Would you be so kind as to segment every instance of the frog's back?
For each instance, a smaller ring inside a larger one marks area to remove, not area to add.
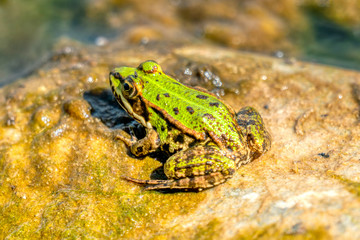
[[[221,142],[239,142],[241,137],[236,129],[236,123],[233,115],[225,104],[213,95],[209,93],[188,87],[165,75],[163,75],[150,83],[146,82],[142,93],[146,99],[150,99],[151,104],[153,108],[161,112],[168,121],[182,124],[182,130],[189,130],[187,133],[199,138],[205,137],[207,135],[217,136]]]

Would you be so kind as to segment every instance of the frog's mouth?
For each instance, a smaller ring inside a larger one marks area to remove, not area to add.
[[[135,112],[132,106],[126,98],[121,94],[119,94],[120,96],[120,98],[117,98],[118,103],[122,106],[122,107],[130,116],[136,120],[145,127],[149,128],[153,128],[152,127],[151,123],[146,121],[144,117],[140,115]]]

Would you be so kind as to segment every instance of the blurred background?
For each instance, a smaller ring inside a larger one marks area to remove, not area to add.
[[[64,39],[70,39],[79,43],[99,47],[105,46],[110,42],[119,41],[129,45],[140,45],[155,48],[163,43],[177,45],[181,44],[209,42],[227,48],[269,55],[281,58],[296,59],[360,70],[360,0],[194,0],[159,0],[155,1],[143,0],[34,0],[0,0],[0,86],[11,82],[30,73],[43,63],[53,53],[57,43]]]

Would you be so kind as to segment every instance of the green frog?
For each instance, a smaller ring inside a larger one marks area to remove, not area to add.
[[[132,154],[138,157],[146,155],[159,149],[167,152],[170,156],[164,164],[164,172],[168,180],[142,180],[124,176],[126,180],[143,185],[146,190],[171,189],[203,190],[223,183],[233,175],[236,169],[258,157],[269,150],[271,145],[271,138],[259,113],[252,107],[244,107],[237,113],[217,96],[199,87],[190,87],[182,84],[178,81],[163,72],[161,66],[154,61],[145,61],[136,68],[128,67],[115,68],[109,75],[110,84],[113,94],[120,105],[133,118],[146,128],[146,136],[139,140],[132,136],[126,136],[120,133],[115,137],[124,142],[129,148]]]

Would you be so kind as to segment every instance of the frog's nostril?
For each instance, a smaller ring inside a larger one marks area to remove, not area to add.
[[[115,76],[115,72],[111,71],[109,74],[110,78],[109,78],[110,80],[112,75],[115,79],[116,77]]]
[[[111,75],[115,78],[121,80],[122,78],[122,77],[119,72],[115,72],[111,71],[110,74]]]

